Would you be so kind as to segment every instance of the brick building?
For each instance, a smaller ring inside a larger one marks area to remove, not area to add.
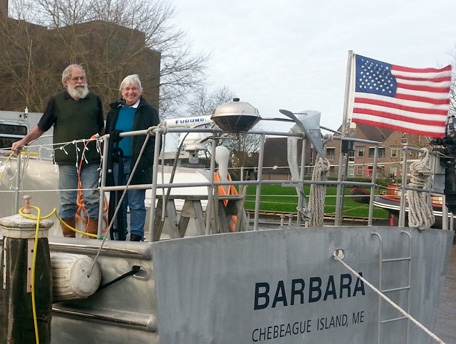
[[[382,143],[378,147],[377,178],[398,178],[402,176],[403,146],[422,147],[428,143],[428,139],[424,137],[383,128],[361,124],[356,124],[352,123],[349,132],[349,136],[359,139],[372,141],[376,141]],[[377,145],[371,143],[355,142],[351,150],[348,154],[348,166],[347,177],[369,178],[372,171],[375,146]],[[338,172],[337,167],[339,163],[341,141],[334,140],[327,143],[325,147],[326,158],[330,161],[331,166],[330,175],[336,177]],[[416,153],[410,152],[407,160],[416,158]]]
[[[383,128],[361,124],[356,124],[352,123],[349,132],[349,137],[370,141],[380,142],[378,147],[377,178],[389,178],[393,179],[402,177],[403,146],[423,147],[429,142],[428,138]],[[291,179],[287,159],[287,138],[267,138],[265,144],[264,169],[264,174],[266,179],[282,179],[287,180]],[[375,144],[355,142],[352,151],[348,153],[348,163],[347,176],[353,178],[368,178],[372,172]],[[330,170],[330,177],[338,177],[338,168],[341,149],[341,141],[336,139],[328,142],[324,145],[325,154],[331,165]],[[311,175],[316,154],[313,148],[307,143],[306,150],[306,172],[306,176]],[[298,161],[300,161],[302,143],[298,140]],[[417,153],[409,152],[408,160],[417,158]]]
[[[81,64],[87,72],[89,89],[102,97],[105,112],[109,109],[108,104],[119,98],[118,86],[124,77],[134,73],[139,75],[143,85],[143,94],[147,101],[159,109],[160,64],[161,56],[159,52],[149,48],[146,43],[146,35],[142,32],[113,23],[98,20],[69,26],[52,29],[20,20],[12,19],[5,15],[8,11],[8,0],[0,0],[0,110],[24,111],[26,107],[31,111],[38,112],[43,111],[50,96],[62,88],[61,73],[66,66],[71,63]]]

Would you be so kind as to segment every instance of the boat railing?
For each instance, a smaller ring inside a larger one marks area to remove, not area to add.
[[[341,141],[339,160],[338,181],[342,181],[343,177],[347,175],[348,167],[348,156],[341,153],[344,141],[348,144],[358,142],[373,144],[374,145],[373,170],[371,178],[372,186],[371,184],[370,191],[369,207],[368,218],[368,224],[370,227],[373,223],[373,208],[374,198],[376,186],[377,172],[378,156],[378,148],[381,144],[380,142],[340,136],[333,136],[333,139]],[[335,225],[342,225],[342,216],[344,196],[345,193],[343,184],[339,184],[337,187],[336,212],[335,221]],[[342,167],[344,164],[344,157],[345,159],[345,174],[343,174]]]
[[[304,180],[304,175],[299,181],[263,180],[264,160],[264,148],[266,135],[271,136],[293,136],[304,139],[302,134],[277,132],[253,131],[243,134],[248,135],[260,135],[259,144],[258,165],[256,171],[256,180],[228,182],[215,182],[213,178],[215,170],[215,149],[218,139],[224,133],[218,129],[194,128],[190,130],[186,128],[173,128],[166,130],[166,133],[161,129],[155,130],[156,139],[168,133],[201,132],[210,133],[213,141],[210,164],[210,182],[196,185],[198,186],[208,186],[209,192],[206,220],[206,231],[210,230],[210,221],[214,191],[214,188],[220,185],[228,185],[232,184],[241,185],[256,185],[255,207],[254,211],[253,230],[258,230],[259,218],[261,199],[261,185],[271,184],[279,184],[285,187],[290,187],[302,185],[337,185],[336,212],[336,226],[341,222],[341,208],[344,206],[340,202],[344,197],[343,187],[347,185],[353,185],[371,188],[371,198],[369,204],[369,208],[368,225],[372,225],[373,215],[373,202],[375,194],[375,190],[378,186],[376,183],[376,175],[378,156],[378,148],[382,143],[375,141],[352,138],[347,138],[334,136],[332,138],[336,140],[367,143],[375,145],[373,164],[373,170],[371,182],[359,182],[343,180],[342,172],[342,168],[338,168],[340,177],[337,181],[320,181]],[[154,181],[151,187],[153,192],[152,197],[151,204],[154,204],[157,197],[156,190],[161,188],[165,189],[175,187],[192,187],[191,183],[176,184],[178,183],[164,184],[156,183],[155,176]],[[412,190],[422,192],[436,193],[441,194],[442,190],[412,188],[407,186],[403,183],[403,190]],[[305,139],[303,145],[301,160],[301,171],[304,171],[305,165]],[[407,173],[406,169],[407,165],[407,154],[404,154],[403,166],[405,170],[403,174],[406,178]],[[156,176],[158,164],[158,154],[155,154],[154,175]],[[422,152],[425,150],[408,147],[404,147],[405,152],[408,149],[417,152]],[[154,210],[151,209],[151,222]],[[400,213],[405,214],[405,207]]]
[[[151,194],[149,221],[150,225],[148,237],[153,238],[153,225],[156,211],[155,206],[160,197],[164,198],[167,189],[178,188],[207,187],[208,191],[206,211],[206,234],[211,233],[211,223],[215,190],[219,186],[234,185],[255,185],[256,189],[253,225],[253,230],[259,230],[261,196],[261,185],[281,185],[285,187],[297,187],[305,185],[333,185],[337,186],[335,225],[342,224],[344,189],[347,185],[364,187],[371,189],[369,205],[368,226],[372,226],[373,216],[373,202],[378,185],[376,185],[378,157],[378,148],[383,144],[375,141],[333,136],[329,139],[335,140],[367,143],[375,145],[372,173],[370,182],[346,180],[347,173],[343,166],[347,166],[348,157],[340,152],[340,157],[337,181],[328,180],[324,181],[304,180],[305,165],[306,141],[303,133],[292,133],[260,131],[249,131],[242,135],[259,135],[258,164],[256,168],[256,178],[252,180],[238,180],[230,182],[214,182],[214,176],[216,168],[215,157],[215,148],[221,140],[236,138],[236,134],[227,134],[219,129],[209,128],[167,128],[161,125],[144,130],[120,133],[121,137],[127,136],[146,135],[155,137],[155,152],[153,166],[153,179],[151,184],[120,186],[106,186],[107,159],[102,159],[101,172],[100,199],[100,217],[103,216],[104,193],[116,190],[135,189],[149,189]],[[163,166],[164,149],[160,152],[160,142],[166,141],[166,135],[172,133],[190,133],[192,132],[209,134],[211,142],[211,148],[209,174],[209,181],[201,183],[163,182],[158,179],[158,175]],[[300,168],[301,178],[297,181],[273,180],[265,180],[263,176],[264,168],[265,142],[267,136],[296,137],[303,141],[302,147]],[[443,190],[434,188],[430,185],[424,189],[414,188],[407,186],[407,154],[404,154],[403,165],[403,178],[401,187],[403,198],[406,190],[412,190],[443,195]],[[106,158],[109,141],[109,134],[96,139],[104,144],[102,156]],[[401,199],[400,225],[405,226],[405,199]],[[405,151],[409,150],[417,152],[423,152],[423,150],[404,146]],[[301,220],[298,215],[297,225],[301,225]],[[17,185],[20,185],[20,177],[18,173]],[[434,163],[434,173],[438,164]],[[298,193],[298,199],[303,196]],[[19,154],[18,165],[21,160]],[[431,153],[436,157],[436,153]],[[160,189],[162,193],[157,193]]]

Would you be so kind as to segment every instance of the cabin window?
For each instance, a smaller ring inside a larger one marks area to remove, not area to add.
[[[349,151],[348,156],[349,162],[354,162],[355,160],[355,155],[354,151]]]
[[[28,130],[26,126],[21,125],[1,124],[0,125],[0,149],[7,149],[11,147],[13,143],[17,141],[26,135]]]

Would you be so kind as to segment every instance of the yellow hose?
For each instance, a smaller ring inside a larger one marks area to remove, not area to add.
[[[39,344],[39,335],[38,328],[36,311],[35,294],[35,279],[36,261],[38,242],[39,230],[40,210],[39,208],[32,206],[30,207],[33,208],[37,210],[38,211],[38,215],[36,219],[37,220],[36,229],[34,248],[33,256],[32,271],[31,289],[32,307],[33,319],[35,332],[36,344]],[[43,219],[49,217],[50,215],[48,216],[43,218]],[[22,209],[23,208],[21,208],[20,213]],[[20,214],[24,216],[22,213]]]
[[[35,331],[36,344],[39,344],[39,337],[37,319],[36,311],[35,283],[36,258],[37,252],[39,232],[39,228],[40,220],[46,219],[50,217],[55,214],[58,219],[62,222],[69,228],[78,233],[92,237],[97,238],[97,235],[83,232],[76,229],[66,224],[59,216],[56,211],[55,207],[52,212],[46,216],[42,217],[40,215],[41,211],[39,207],[31,206],[29,207],[37,210],[37,217],[33,216],[23,213],[23,208],[19,209],[19,214],[25,218],[37,221],[36,226],[35,240],[34,247],[32,269],[31,292],[32,303],[32,307],[33,319]],[[1,178],[3,174],[0,177]]]
[[[69,228],[75,232],[80,234],[94,238],[98,238],[99,237],[95,234],[87,233],[76,229],[70,226],[63,221],[58,214],[56,210],[56,208],[54,208],[52,212],[48,215],[44,217],[39,218],[42,219],[46,219],[55,214],[55,215],[59,220],[60,221],[65,224],[65,226]],[[27,214],[25,214],[22,212],[23,208],[22,207],[19,211],[19,213],[24,217],[33,220],[38,220],[38,218],[32,216]],[[33,206],[30,206],[32,208],[37,209],[39,209]]]
[[[23,213],[23,208],[19,209],[19,214],[25,218],[37,221],[36,226],[35,240],[34,247],[32,267],[31,293],[33,320],[36,340],[36,344],[39,344],[39,335],[37,319],[36,308],[35,284],[36,264],[36,260],[38,244],[39,232],[39,228],[40,220],[46,219],[50,217],[55,214],[59,221],[65,224],[65,226],[77,233],[91,237],[95,238],[99,237],[97,235],[80,231],[70,226],[63,221],[56,212],[56,208],[53,209],[51,213],[46,216],[42,217],[40,216],[41,212],[40,208],[33,206],[29,207],[37,210],[37,217],[36,217]],[[14,152],[11,152],[6,161],[5,164],[9,161]],[[0,181],[3,179],[4,169],[0,175]]]

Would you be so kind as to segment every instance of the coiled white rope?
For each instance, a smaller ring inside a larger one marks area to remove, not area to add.
[[[423,230],[427,230],[434,224],[435,218],[433,212],[429,193],[410,190],[407,191],[407,196],[409,204],[409,215],[408,220],[409,226]],[[409,185],[411,187],[422,189],[425,187],[432,173],[430,166],[430,157],[429,150],[425,149],[423,153],[420,154],[421,160],[412,163],[410,166],[411,179]]]
[[[429,330],[423,325],[415,319],[408,313],[396,304],[362,276],[359,274],[347,264],[334,252],[332,257],[337,261],[338,261],[354,275],[358,278],[382,298],[397,310],[403,315],[417,326],[437,342],[441,344],[446,344],[441,339]]]
[[[324,219],[324,210],[326,191],[326,184],[312,184],[310,189],[309,204],[310,215],[310,219],[307,224],[308,227],[322,227]],[[314,167],[312,177],[312,181],[326,181],[329,173],[330,165],[329,160],[323,157],[319,157]]]

